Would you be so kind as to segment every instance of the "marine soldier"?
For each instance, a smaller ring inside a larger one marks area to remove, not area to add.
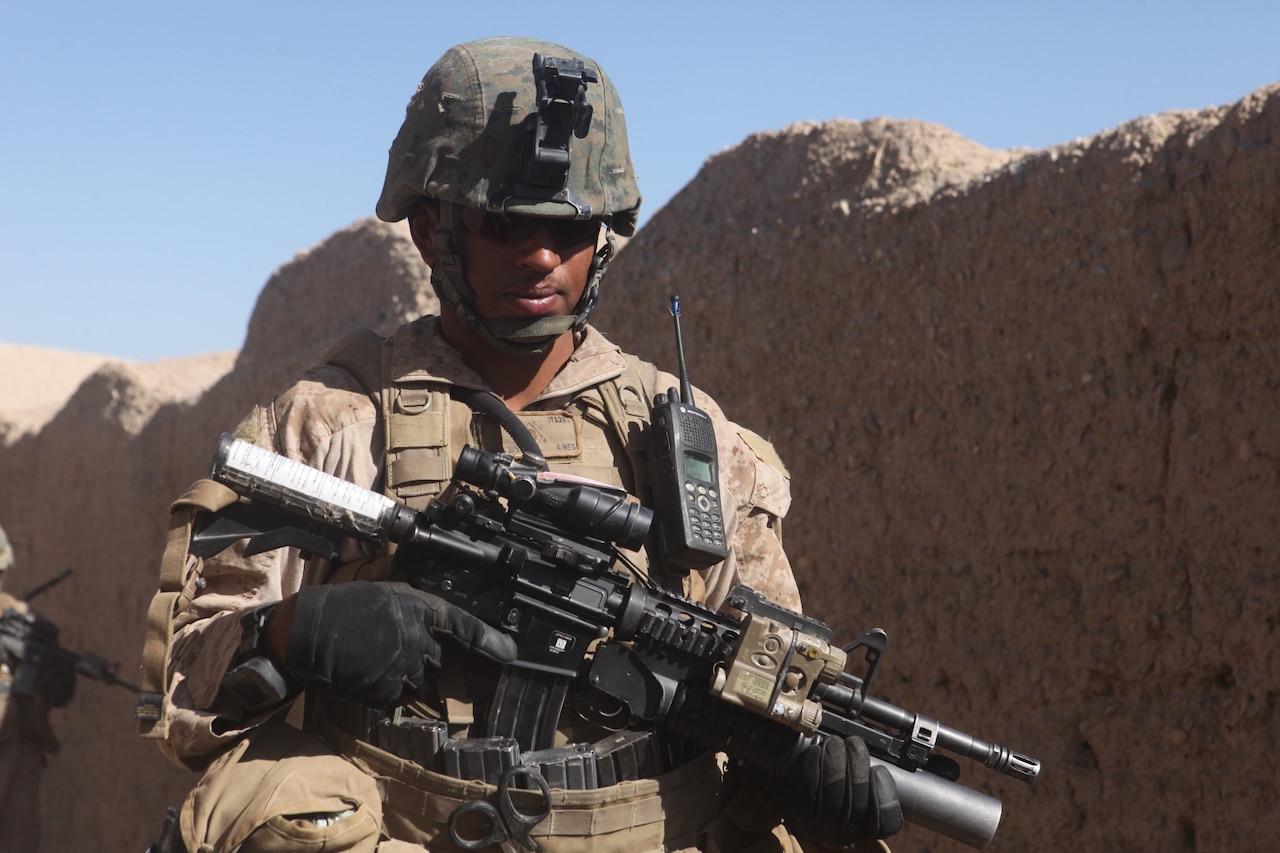
[[[37,851],[39,847],[39,777],[48,755],[57,751],[59,744],[53,733],[49,719],[49,707],[65,705],[70,699],[74,684],[74,672],[62,667],[34,673],[30,684],[14,683],[22,662],[19,651],[30,625],[28,618],[31,613],[27,603],[3,591],[5,577],[14,565],[13,551],[4,530],[0,527],[0,617],[6,621],[2,628],[14,628],[0,634],[0,851]]]
[[[679,384],[676,378],[622,351],[588,323],[619,236],[634,233],[640,202],[617,91],[596,62],[559,44],[505,37],[454,46],[423,77],[392,147],[377,216],[407,223],[442,304],[441,316],[420,317],[384,340],[367,333],[354,336],[239,425],[236,437],[421,508],[448,490],[463,445],[517,453],[488,400],[496,397],[535,435],[551,469],[621,486],[641,500],[647,495],[643,439],[654,395]],[[495,787],[424,761],[418,738],[429,727],[483,753],[486,720],[504,664],[515,658],[512,639],[459,608],[398,582],[390,554],[347,539],[335,560],[303,560],[291,549],[245,556],[241,547],[203,558],[187,552],[192,525],[235,498],[204,480],[176,503],[144,661],[144,729],[175,762],[204,774],[183,805],[178,826],[189,851],[444,851],[499,848],[450,826],[467,803],[495,798]],[[880,768],[873,772],[860,739],[830,739],[781,778],[754,777],[713,754],[689,754],[657,732],[616,733],[592,721],[569,696],[555,744],[628,744],[632,758],[612,764],[607,783],[547,791],[548,814],[533,825],[530,838],[541,851],[796,851],[879,843],[902,825],[892,778]],[[790,502],[788,474],[768,441],[728,419],[714,401],[697,391],[694,402],[711,416],[718,445],[728,557],[705,571],[680,572],[638,553],[653,579],[717,609],[735,583],[744,583],[796,611],[800,597],[781,543],[781,524]],[[267,660],[285,685],[278,703],[260,707],[229,687],[226,675],[249,660]]]

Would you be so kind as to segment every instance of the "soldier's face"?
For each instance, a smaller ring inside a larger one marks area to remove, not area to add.
[[[601,227],[599,220],[552,220],[493,214],[455,206],[455,242],[462,257],[466,278],[474,293],[474,310],[482,319],[493,320],[570,315],[583,294]],[[431,264],[434,260],[433,252],[423,251],[424,258]]]

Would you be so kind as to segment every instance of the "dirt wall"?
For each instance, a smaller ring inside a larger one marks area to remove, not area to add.
[[[36,601],[39,610],[60,625],[62,644],[121,662],[120,677],[136,682],[148,604],[156,585],[158,560],[164,546],[168,504],[207,471],[219,434],[234,427],[248,409],[323,355],[334,340],[368,325],[385,331],[436,306],[424,268],[403,228],[365,219],[290,260],[264,285],[239,354],[141,364],[109,361],[84,380],[55,416],[33,433],[20,404],[20,430],[0,403],[0,518],[14,545],[16,563],[5,589],[25,590],[70,566],[74,576]],[[196,777],[171,765],[153,744],[138,738],[132,693],[81,679],[71,706],[54,712],[54,724],[63,744],[42,778],[43,850],[143,851],[156,835],[166,806],[179,804]]]
[[[627,323],[604,323],[621,344],[669,363],[674,352],[663,300],[673,289],[683,294],[691,374],[737,417],[773,439],[792,470],[795,498],[784,536],[811,611],[847,637],[883,625],[892,639],[875,688],[885,699],[1043,759],[1044,776],[1031,788],[970,766],[964,779],[1003,798],[1007,815],[995,849],[1263,850],[1280,832],[1274,809],[1275,706],[1280,673],[1273,651],[1280,608],[1277,461],[1280,457],[1280,306],[1275,279],[1280,263],[1280,89],[1271,87],[1229,108],[1145,118],[1090,139],[1011,157],[982,174],[942,164],[972,143],[915,123],[833,123],[756,136],[709,162],[692,184],[639,234],[611,276],[608,299],[628,302]],[[909,832],[895,850],[951,849]]]

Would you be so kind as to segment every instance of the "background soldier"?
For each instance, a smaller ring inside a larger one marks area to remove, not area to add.
[[[388,222],[407,219],[442,305],[442,316],[414,320],[386,340],[358,334],[239,425],[236,437],[422,508],[447,491],[462,446],[514,451],[500,427],[512,414],[537,441],[552,470],[621,486],[642,500],[649,494],[643,440],[654,396],[680,384],[676,378],[622,352],[587,323],[619,235],[633,234],[640,204],[618,93],[597,63],[560,45],[524,39],[495,39],[454,46],[424,76],[392,148],[377,215]],[[177,762],[205,773],[181,809],[180,832],[191,850],[456,850],[473,836],[456,832],[450,821],[478,799],[493,800],[495,786],[437,765],[419,741],[440,727],[476,756],[496,747],[481,739],[515,642],[465,611],[400,582],[389,553],[347,539],[334,561],[303,560],[284,548],[247,557],[242,546],[209,557],[186,552],[191,527],[235,499],[224,486],[202,480],[178,503],[154,614],[173,614],[172,631],[152,630],[144,656],[144,729]],[[659,731],[615,732],[589,720],[586,695],[567,698],[555,743],[591,745],[611,761],[625,743],[631,754],[607,784],[550,792],[531,834],[542,851],[799,850],[890,836],[902,825],[893,780],[882,767],[872,771],[861,739],[832,739],[805,754],[784,779],[731,772],[712,754],[687,754]],[[799,594],[781,543],[781,521],[790,502],[788,475],[769,442],[727,419],[715,402],[698,392],[694,402],[711,416],[718,447],[728,558],[702,571],[683,572],[637,553],[634,558],[656,582],[717,609],[735,583],[746,583],[781,605],[799,610]],[[238,688],[245,666],[279,687],[274,702]],[[299,690],[307,692],[305,713],[284,717]],[[510,814],[488,828],[511,831]]]

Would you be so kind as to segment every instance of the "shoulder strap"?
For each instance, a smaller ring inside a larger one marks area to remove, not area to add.
[[[236,502],[237,494],[221,484],[206,479],[198,481],[171,508],[168,538],[161,565],[159,588],[148,607],[146,637],[142,653],[141,670],[142,683],[135,711],[142,737],[162,739],[168,734],[167,710],[169,682],[168,667],[172,650],[174,618],[191,604],[198,580],[198,562],[188,552],[194,518],[199,511],[216,511]]]
[[[650,417],[650,397],[657,383],[657,367],[629,354],[624,354],[626,367],[623,373],[600,386],[602,399],[608,419],[618,435],[621,444],[626,450],[638,492],[642,498],[648,498],[647,465],[647,428]]]
[[[370,397],[381,414],[385,444],[385,494],[420,509],[429,499],[439,494],[451,477],[449,406],[448,386],[437,383],[392,383],[390,367],[397,337],[393,334],[385,339],[369,329],[362,329],[343,339],[326,354],[324,362],[345,369]]]

